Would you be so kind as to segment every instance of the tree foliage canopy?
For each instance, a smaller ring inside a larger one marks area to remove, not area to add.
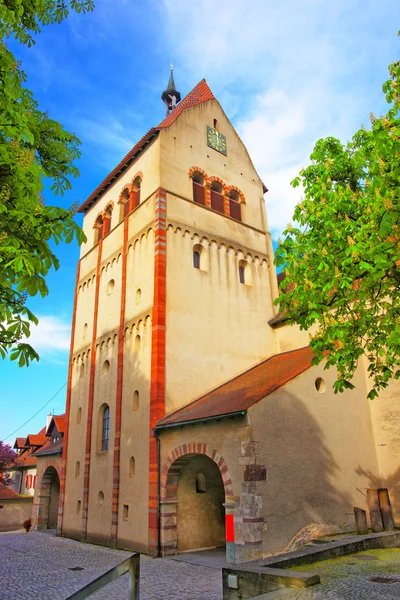
[[[281,292],[277,302],[290,323],[298,323],[302,329],[315,331],[310,342],[315,354],[314,365],[326,358],[326,367],[336,366],[338,375],[334,387],[335,393],[354,387],[351,381],[361,356],[366,355],[372,386],[369,397],[374,399],[392,378],[400,375],[400,119],[400,61],[389,66],[390,79],[382,86],[390,109],[384,117],[376,118],[371,114],[371,128],[358,130],[349,143],[344,144],[332,137],[318,141],[310,157],[312,161],[291,184],[295,187],[302,184],[305,198],[296,206],[293,218],[297,226],[288,226],[276,253],[276,264],[283,267],[286,277],[281,285]]]
[[[27,306],[27,299],[38,294],[45,296],[48,292],[45,278],[51,268],[57,269],[59,265],[57,258],[51,249],[50,243],[71,242],[75,236],[80,244],[85,237],[74,220],[75,207],[68,210],[53,206],[46,206],[42,195],[44,178],[51,179],[51,189],[56,194],[62,194],[71,188],[71,178],[80,174],[74,163],[80,155],[78,137],[64,130],[60,123],[49,118],[47,114],[41,111],[31,91],[24,87],[26,77],[19,64],[5,44],[4,37],[13,34],[22,42],[33,43],[32,33],[38,33],[42,25],[60,21],[67,16],[69,8],[79,11],[91,10],[93,2],[54,2],[47,0],[0,0],[1,32],[3,38],[0,43],[0,357],[4,358],[9,353],[12,360],[17,359],[21,367],[39,355],[23,339],[29,336],[31,323],[37,323],[37,319]]]
[[[13,464],[17,457],[17,455],[11,447],[10,445],[3,443],[5,442],[0,441],[0,483],[7,485],[13,484],[13,480],[4,473],[6,469],[8,469]]]

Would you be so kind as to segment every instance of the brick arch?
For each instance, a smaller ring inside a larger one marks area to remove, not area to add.
[[[107,211],[107,209],[111,208],[111,212],[114,208],[114,201],[110,200],[105,207],[103,213],[103,215],[105,215]]]
[[[222,179],[217,176],[211,176],[207,178],[206,183],[207,186],[211,187],[212,183],[215,181],[219,182],[222,186],[222,193],[225,194],[227,193],[228,187]]]
[[[167,499],[176,498],[176,493],[180,472],[183,466],[191,459],[194,454],[201,454],[207,456],[216,463],[220,471],[225,491],[225,497],[233,496],[232,481],[227,464],[220,452],[206,444],[198,443],[187,443],[179,446],[172,451],[167,458],[161,470],[161,495],[162,499]]]
[[[141,184],[143,180],[143,173],[142,171],[138,171],[132,178],[131,182],[129,185],[129,191],[132,192],[133,190],[133,186],[136,179],[139,179]]]
[[[240,189],[235,186],[232,185],[227,187],[227,192],[229,195],[230,191],[235,190],[238,194],[240,203],[245,204],[246,204],[246,200],[244,195],[241,191]]]
[[[121,190],[121,191],[118,198],[118,203],[124,202],[123,201],[123,194],[125,190],[127,190],[129,194],[131,190],[131,184],[125,184]]]
[[[202,174],[204,178],[204,182],[206,182],[208,180],[208,176],[206,172],[201,168],[196,166],[194,166],[190,168],[189,173],[189,177],[192,178],[195,173],[198,172]]]
[[[233,494],[232,481],[228,467],[224,458],[219,451],[206,444],[194,442],[183,444],[177,447],[169,454],[162,467],[160,477],[161,496],[160,500],[161,506],[160,522],[161,538],[161,553],[163,556],[176,554],[178,550],[177,507],[177,490],[181,469],[196,455],[208,456],[218,467],[221,475],[225,493],[225,502],[228,503],[232,501]],[[150,540],[155,539],[156,533],[156,523],[150,520]]]

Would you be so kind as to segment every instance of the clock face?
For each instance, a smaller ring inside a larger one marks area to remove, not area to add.
[[[226,156],[227,156],[227,148],[226,137],[219,132],[215,129],[207,126],[207,140],[208,146],[212,148]]]

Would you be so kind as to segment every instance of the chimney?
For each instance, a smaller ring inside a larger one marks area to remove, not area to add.
[[[46,425],[46,435],[48,430],[48,429],[52,419],[53,416],[50,412],[47,416]]]

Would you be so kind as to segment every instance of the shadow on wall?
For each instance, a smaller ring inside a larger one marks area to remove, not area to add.
[[[312,538],[354,529],[353,501],[348,491],[339,488],[335,481],[339,482],[343,471],[354,469],[354,465],[343,464],[344,457],[340,444],[346,445],[347,441],[344,435],[342,440],[337,439],[335,447],[328,447],[324,434],[319,424],[305,405],[292,394],[283,391],[273,399],[263,401],[262,415],[257,416],[263,428],[262,451],[267,467],[267,481],[263,498],[263,507],[267,528],[264,539],[264,547],[268,554],[283,550],[289,551],[301,546]]]

